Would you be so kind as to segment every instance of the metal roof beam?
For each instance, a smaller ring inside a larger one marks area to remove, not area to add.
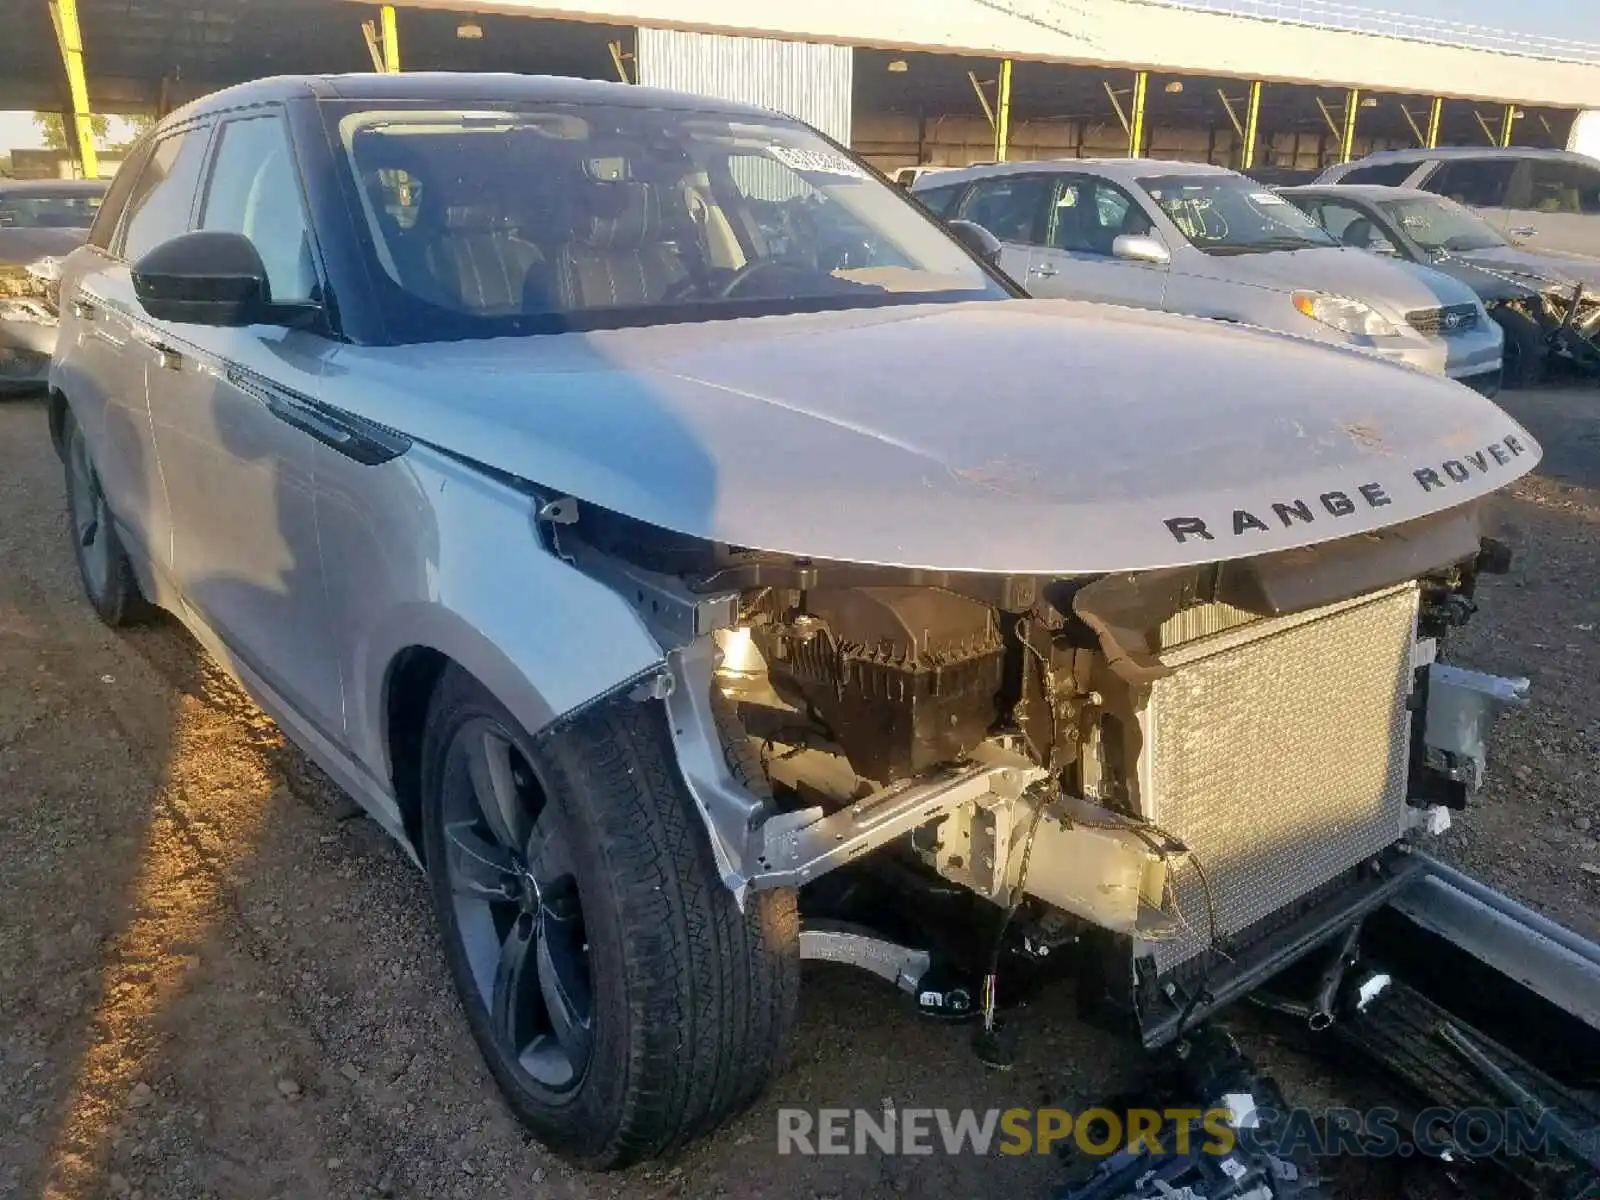
[[[49,11],[63,65],[71,110],[63,113],[70,140],[75,142],[77,160],[83,177],[87,179],[98,179],[99,172],[84,64],[83,45],[76,0],[48,0]]]

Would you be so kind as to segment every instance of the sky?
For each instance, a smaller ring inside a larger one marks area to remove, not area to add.
[[[1600,44],[1600,0],[1525,0],[1509,6],[1505,0],[1362,0],[1362,7],[1421,16],[1539,36],[1563,38]],[[0,113],[0,154],[12,149],[42,145],[30,113]],[[112,141],[126,140],[126,130],[113,121]]]
[[[1503,0],[1358,0],[1360,6],[1522,33],[1600,44],[1600,5],[1593,0],[1524,0],[1510,5]]]
[[[35,148],[44,145],[39,129],[33,124],[33,112],[0,112],[0,155],[17,148]],[[109,131],[109,142],[116,143],[127,141],[130,135],[126,124],[116,118],[112,118]]]

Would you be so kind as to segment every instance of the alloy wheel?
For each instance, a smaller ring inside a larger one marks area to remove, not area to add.
[[[97,597],[105,593],[111,570],[111,545],[108,509],[97,473],[90,458],[86,442],[81,433],[74,430],[69,451],[69,507],[76,554],[89,592]]]
[[[556,809],[506,731],[490,719],[476,718],[459,729],[448,750],[442,808],[446,877],[451,891],[457,928],[478,996],[489,1016],[492,1030],[507,1058],[542,1089],[567,1092],[581,1082],[592,1055],[594,1011],[588,947],[570,840]]]

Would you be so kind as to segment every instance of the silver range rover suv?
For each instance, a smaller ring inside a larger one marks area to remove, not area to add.
[[[991,265],[993,240],[969,225],[947,229],[848,153],[801,124],[765,111],[636,87],[527,77],[411,75],[268,79],[214,95],[165,118],[130,154],[87,240],[64,262],[50,407],[85,593],[113,626],[160,606],[180,620],[422,866],[466,1022],[513,1110],[539,1138],[581,1164],[606,1168],[673,1150],[752,1100],[778,1064],[796,1012],[802,956],[874,965],[916,995],[928,961],[913,887],[893,929],[841,931],[843,879],[891,880],[964,900],[1009,942],[1094,945],[1091,969],[1153,1047],[1332,936],[1404,878],[1409,842],[1465,801],[1482,770],[1481,723],[1515,686],[1442,664],[1442,638],[1471,612],[1475,579],[1504,556],[1480,528],[1480,502],[1539,460],[1535,440],[1481,395],[1368,356],[1191,318],[1026,297]]]

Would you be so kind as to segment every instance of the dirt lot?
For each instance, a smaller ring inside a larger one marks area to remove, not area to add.
[[[61,484],[38,403],[0,403],[0,1104],[0,1197],[595,1197],[1045,1196],[1054,1169],[1046,1159],[779,1158],[774,1151],[778,1107],[1084,1105],[1115,1085],[1135,1063],[1130,1050],[1109,1048],[1075,1021],[1065,988],[1020,1014],[1025,1062],[1008,1075],[988,1073],[973,1060],[964,1034],[919,1021],[880,989],[843,971],[809,971],[792,1065],[755,1110],[675,1165],[604,1177],[574,1175],[523,1138],[496,1099],[452,998],[416,870],[361,818],[172,623],[114,636],[80,602],[62,519]],[[1449,855],[1564,922],[1600,937],[1600,586],[1600,389],[1551,389],[1506,399],[1548,446],[1546,469],[1501,506],[1520,557],[1512,576],[1491,581],[1456,660],[1534,678],[1535,706],[1505,721],[1484,802],[1446,842]]]

